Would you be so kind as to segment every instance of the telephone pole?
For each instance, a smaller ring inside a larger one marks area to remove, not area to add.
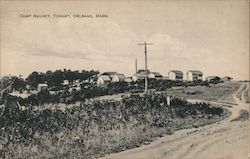
[[[137,73],[137,59],[135,59],[135,73]]]
[[[147,47],[145,46],[149,45],[153,45],[153,43],[147,43],[145,42],[141,44],[137,44],[140,45],[144,45],[145,49],[145,93],[147,93],[147,89],[148,85],[147,76],[148,72],[147,67]]]

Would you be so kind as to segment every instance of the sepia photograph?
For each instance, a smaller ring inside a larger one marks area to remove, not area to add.
[[[116,0],[44,0],[0,0],[0,159],[155,159],[250,159],[250,124],[249,120],[250,104],[250,72],[249,37],[250,0],[244,0]]]

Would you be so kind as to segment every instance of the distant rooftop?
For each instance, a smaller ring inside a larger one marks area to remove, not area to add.
[[[177,74],[183,74],[183,72],[178,70],[171,70],[168,72],[173,72]]]
[[[141,69],[136,72],[138,73],[142,73],[146,72],[145,69]],[[147,69],[148,74],[149,72],[151,71]]]
[[[203,74],[201,71],[197,70],[190,70],[186,73],[191,72],[193,74]]]
[[[101,75],[100,77],[105,81],[111,81],[111,80],[110,76],[106,75]]]
[[[150,73],[154,74],[155,77],[164,77],[158,72],[152,72]]]
[[[100,75],[114,75],[118,73],[116,72],[105,72]]]

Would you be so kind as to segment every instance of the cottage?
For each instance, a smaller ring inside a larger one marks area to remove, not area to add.
[[[168,77],[170,80],[183,80],[183,75],[182,71],[175,70],[171,70],[170,72],[169,70]]]
[[[158,79],[156,80],[161,79],[164,77],[160,74],[161,73],[156,72],[150,72],[148,76],[148,78],[154,79]]]
[[[130,83],[133,81],[132,78],[133,77],[128,77],[123,81]]]
[[[203,79],[203,73],[201,71],[193,70],[189,70],[187,73],[187,80],[192,81],[202,81]]]
[[[132,78],[133,81],[138,81],[146,79],[145,78],[145,74],[137,73],[133,75]]]
[[[48,89],[48,85],[45,83],[41,83],[39,84],[38,84],[37,88],[38,92],[42,90],[47,90]]]
[[[106,75],[110,77],[112,81],[113,77],[118,73],[116,72],[105,72],[100,75]]]
[[[125,80],[126,78],[124,74],[115,72],[105,72],[100,75],[104,75],[109,76],[109,77],[111,80],[111,82],[121,82]]]
[[[97,85],[102,85],[110,83],[112,80],[110,77],[111,76],[105,75],[100,75],[97,80]]]
[[[146,71],[144,70],[138,70],[137,73],[136,73],[132,76],[132,80],[134,81],[138,81],[143,80],[145,79]],[[150,72],[151,71],[147,70],[147,76],[149,76]]]
[[[118,73],[114,75],[112,79],[112,82],[121,82],[125,81],[126,78],[124,74]]]
[[[61,85],[66,86],[70,84],[69,80],[63,80],[63,84]]]

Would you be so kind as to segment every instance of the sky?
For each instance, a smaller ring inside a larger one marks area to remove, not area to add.
[[[151,71],[158,72],[166,76],[170,70],[180,70],[185,73],[189,70],[199,70],[203,72],[205,76],[215,75],[222,76],[228,75],[237,80],[242,80],[249,79],[249,0],[243,0],[237,1],[231,0],[195,1],[197,0],[181,1],[138,1],[121,0],[119,1],[108,0],[104,1],[9,1],[1,1],[1,76],[8,75],[21,75],[25,77],[33,71],[45,72],[48,70],[65,69],[78,70],[84,70],[114,71],[123,73],[127,76],[132,76],[135,72],[135,58],[138,62],[138,69],[144,69],[144,47],[137,44],[147,41],[154,44],[148,46],[148,67]],[[74,18],[74,15],[91,15],[95,18]],[[33,15],[48,15],[51,17],[43,18],[34,18]],[[59,15],[70,15],[66,18],[62,18],[54,17],[54,14]],[[103,14],[107,16],[103,18],[96,18],[96,14]],[[23,15],[31,15],[31,17],[23,17]]]

